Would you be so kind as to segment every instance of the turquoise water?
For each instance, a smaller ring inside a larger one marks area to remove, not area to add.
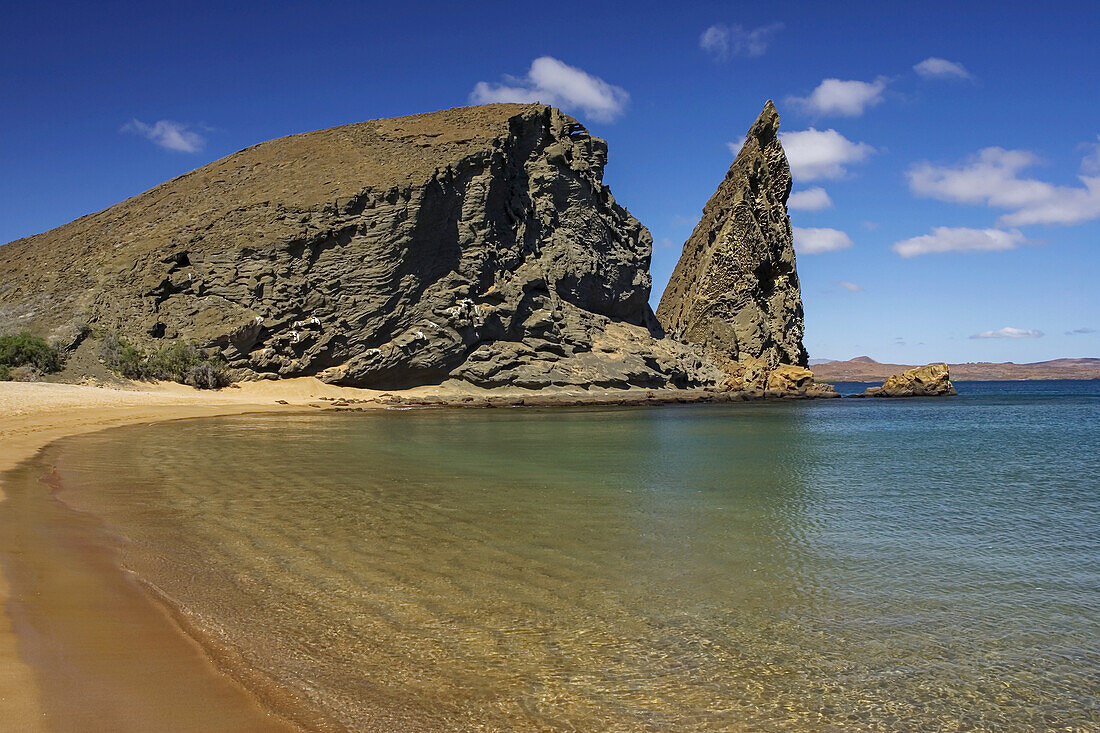
[[[355,729],[792,730],[1100,730],[1100,382],[959,383],[959,398],[619,408],[455,410],[262,416],[177,422],[124,429],[68,440],[55,453],[65,502],[104,519],[128,567],[151,584],[210,640],[229,646],[305,706]]]

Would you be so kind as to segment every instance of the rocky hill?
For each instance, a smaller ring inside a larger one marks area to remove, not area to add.
[[[28,329],[40,334],[116,333],[144,347],[182,338],[223,355],[236,379],[312,375],[342,385],[396,388],[457,378],[479,385],[685,386],[714,383],[720,375],[690,347],[662,336],[649,307],[651,236],[614,198],[602,179],[608,147],[575,120],[548,106],[500,104],[360,123],[272,140],[230,155],[94,215],[0,247],[0,330]],[[798,360],[801,317],[775,283],[793,278],[793,255],[762,259],[763,299],[732,299],[755,309],[743,319],[730,309],[710,315],[713,329],[723,314],[748,334],[761,310],[775,327],[759,338],[770,345],[780,325],[793,330],[774,350]],[[761,178],[769,204],[778,207],[789,189],[789,178]],[[776,157],[767,121],[758,124],[761,155]],[[782,229],[786,219],[777,212],[771,226]],[[766,244],[753,239],[744,245],[753,252]]]

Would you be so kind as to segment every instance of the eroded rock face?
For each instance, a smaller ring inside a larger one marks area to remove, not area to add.
[[[928,396],[950,396],[958,394],[950,381],[948,365],[944,363],[935,363],[907,370],[901,374],[890,376],[881,387],[868,387],[861,396],[868,397],[905,397]]]
[[[769,373],[765,396],[789,396],[807,398],[834,398],[839,396],[833,385],[815,381],[814,374],[808,368],[789,364],[780,364]]]
[[[488,105],[344,126],[274,140],[243,150],[107,209],[43,234],[0,246],[0,324],[45,333],[77,323],[119,333],[148,347],[166,339],[187,339],[223,353],[237,378],[316,376],[343,385],[396,388],[460,378],[479,385],[686,386],[716,381],[718,372],[685,345],[655,338],[656,323],[649,307],[651,236],[613,197],[602,181],[607,145],[557,109],[541,105]],[[787,196],[782,184],[765,179],[768,200]],[[769,254],[766,267],[788,267]]]
[[[809,398],[832,398],[840,396],[831,384],[817,382],[812,371],[805,367],[795,365],[783,364],[772,367],[763,359],[747,356],[737,361],[728,361],[723,364],[725,378],[721,384],[725,390],[743,392],[756,397]]]
[[[792,236],[786,205],[791,188],[791,173],[778,135],[779,115],[770,100],[748,133],[743,146],[718,189],[705,206],[701,220],[685,244],[683,252],[657,310],[658,320],[671,336],[705,348],[720,364],[731,361],[762,360],[770,370],[781,364],[805,366],[808,358],[802,343],[804,320]]]

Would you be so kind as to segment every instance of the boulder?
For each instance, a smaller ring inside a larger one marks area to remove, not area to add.
[[[741,391],[757,397],[763,397],[767,389],[770,369],[768,364],[765,360],[747,356],[739,360],[726,360],[722,362],[722,368],[725,376],[720,385],[722,389],[730,391]]]
[[[810,398],[815,397],[831,398],[840,396],[831,384],[816,382],[812,371],[805,367],[785,364],[781,364],[771,371],[768,377],[765,396],[778,396]]]
[[[901,374],[890,376],[881,387],[868,387],[859,397],[906,397],[929,396],[950,396],[958,394],[950,381],[948,365],[944,363],[935,363],[907,370]]]
[[[830,398],[839,396],[832,385],[816,382],[812,371],[805,367],[795,365],[783,364],[770,368],[765,360],[750,357],[746,357],[739,361],[726,363],[727,375],[722,384],[723,388],[732,391],[741,391],[756,397],[809,398]]]

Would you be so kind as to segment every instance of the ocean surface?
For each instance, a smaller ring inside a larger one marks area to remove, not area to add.
[[[1100,382],[960,382],[958,398],[792,402],[626,408],[446,410],[246,416],[130,427],[61,441],[41,457],[54,471],[56,494],[69,509],[102,524],[101,540],[235,675],[240,669],[297,719],[356,730],[675,730],[832,731],[1100,729]]]

